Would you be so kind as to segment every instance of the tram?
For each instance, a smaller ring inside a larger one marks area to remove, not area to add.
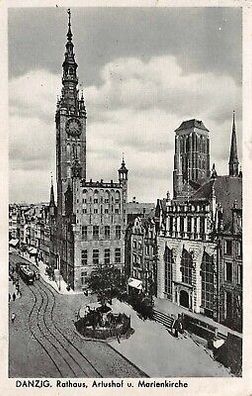
[[[28,284],[33,284],[35,277],[35,273],[34,271],[30,269],[29,265],[20,265],[19,270],[20,277]]]

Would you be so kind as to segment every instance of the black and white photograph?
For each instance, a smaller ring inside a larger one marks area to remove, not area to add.
[[[123,379],[134,378],[139,391],[149,387],[184,388],[187,378],[214,377],[229,379],[243,377],[243,152],[242,148],[243,128],[243,11],[241,6],[195,7],[94,7],[67,5],[12,7],[7,9],[8,49],[8,137],[9,141],[8,262],[8,377],[15,380],[18,388],[35,378],[57,379],[57,387],[86,386],[80,379],[89,378],[92,389],[124,387]]]

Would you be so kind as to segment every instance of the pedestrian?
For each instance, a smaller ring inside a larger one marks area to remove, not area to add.
[[[178,317],[178,331],[182,336],[184,332],[184,323],[183,318],[181,314],[179,314]]]
[[[14,313],[12,313],[11,318],[11,322],[14,323],[16,316],[16,314]]]
[[[173,334],[177,339],[178,337],[178,319],[175,319],[173,322],[171,329],[172,336]]]
[[[12,295],[12,300],[15,301],[16,297],[15,291]]]

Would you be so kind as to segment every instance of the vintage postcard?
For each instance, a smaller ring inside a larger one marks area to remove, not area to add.
[[[96,2],[39,2],[12,1],[1,4],[3,63],[3,148],[6,194],[2,217],[7,220],[1,229],[2,262],[1,291],[3,300],[1,387],[4,394],[69,394],[131,394],[135,392],[212,395],[248,395],[252,393],[251,376],[249,307],[251,303],[249,249],[249,184],[251,136],[252,25],[252,3],[235,1],[211,2]]]

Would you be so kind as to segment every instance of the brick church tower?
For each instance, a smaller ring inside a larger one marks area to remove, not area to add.
[[[174,160],[173,183],[173,193],[175,199],[186,199],[190,194],[191,190],[200,185],[202,181],[210,176],[210,165],[209,142],[209,131],[202,122],[195,119],[184,121],[175,131],[175,151]]]
[[[83,95],[79,96],[77,70],[78,65],[75,60],[75,56],[73,50],[74,46],[72,42],[71,21],[71,17],[70,10],[68,10],[69,17],[65,58],[63,63],[62,90],[61,96],[57,103],[57,107],[55,119],[56,123],[56,161],[57,183],[57,197],[58,215],[65,215],[65,193],[72,184],[72,167],[77,160],[81,166],[81,178],[86,179],[86,112]]]

